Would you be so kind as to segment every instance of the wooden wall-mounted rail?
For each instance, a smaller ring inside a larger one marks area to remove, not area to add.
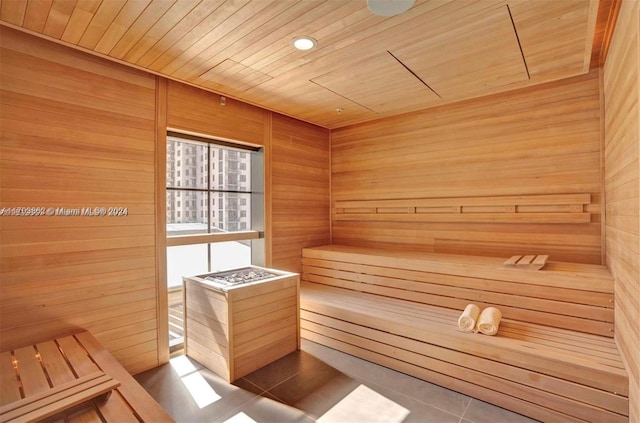
[[[591,201],[590,194],[563,194],[508,196],[400,199],[335,201],[335,220],[350,221],[390,221],[492,223],[591,223],[591,214],[584,209]]]

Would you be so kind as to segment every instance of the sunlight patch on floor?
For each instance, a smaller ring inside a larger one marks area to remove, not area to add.
[[[257,423],[257,422],[243,412],[239,412],[230,418],[224,421],[223,423]]]
[[[361,384],[317,420],[318,423],[402,423],[410,411],[382,395],[363,385]]]
[[[196,368],[188,358],[186,355],[182,355],[181,356],[175,357],[170,359],[170,364],[180,377],[184,376],[193,372],[196,371]]]
[[[180,377],[182,382],[191,396],[198,406],[201,409],[221,399],[221,396],[217,394],[202,375],[198,372],[196,368],[186,356],[180,356],[171,359],[170,363],[173,368]]]

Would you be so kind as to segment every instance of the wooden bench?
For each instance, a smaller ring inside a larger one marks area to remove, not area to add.
[[[75,406],[86,402],[95,398],[103,402],[108,399],[113,389],[117,388],[121,384],[109,376],[100,371],[76,379],[35,395],[18,400],[0,407],[0,423],[25,421],[36,422],[60,413]]]
[[[173,420],[133,378],[98,342],[88,331],[0,353],[0,422],[32,422],[44,420],[55,422],[78,422],[82,421],[109,422],[172,422]]]
[[[628,378],[613,338],[613,279],[603,266],[548,262],[543,270],[524,270],[504,267],[505,258],[496,258],[388,251],[340,246],[328,246],[303,250],[303,283],[301,289],[301,337],[426,380],[543,421],[582,422],[628,422]],[[490,336],[461,332],[457,326],[457,319],[467,303],[474,303],[481,307],[496,306],[504,313],[498,335]]]

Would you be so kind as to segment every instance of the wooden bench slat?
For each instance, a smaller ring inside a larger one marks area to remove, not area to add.
[[[25,396],[28,397],[49,390],[50,386],[44,373],[36,354],[36,352],[33,346],[28,346],[14,350],[15,357],[17,361],[18,374],[21,375],[22,386]]]
[[[75,409],[68,413],[65,413],[67,420],[71,423],[102,423],[102,419],[93,406],[87,406],[83,407],[79,407]]]
[[[76,379],[54,340],[41,343],[36,344],[39,353],[43,364],[54,386],[70,382]]]
[[[12,356],[10,351],[0,353],[0,406],[3,406],[7,404],[21,399],[20,391],[18,385],[18,381],[14,369],[12,361]]]
[[[50,389],[9,404],[0,409],[0,422],[6,422],[18,419],[28,421],[37,421],[59,413],[65,410],[94,398],[109,393],[121,384],[100,371]]]
[[[97,407],[101,414],[107,422],[128,423],[139,423],[138,420],[129,408],[126,402],[118,391],[116,389],[110,397],[105,401],[97,401],[93,403]]]
[[[611,360],[612,365],[622,368],[625,368],[620,360],[620,356],[614,345],[608,344],[587,344],[584,342],[585,338],[576,339],[569,336],[563,337],[561,334],[549,333],[542,331],[536,331],[533,325],[526,327],[519,321],[516,327],[516,323],[506,320],[501,323],[500,330],[502,333],[513,339],[519,339],[533,342],[543,345],[555,346],[570,351],[575,351],[578,353],[588,350],[590,355],[594,357],[601,357],[605,359]]]
[[[56,340],[66,358],[69,362],[75,373],[79,376],[85,376],[101,370],[91,359],[85,349],[77,341],[74,336],[66,336]]]

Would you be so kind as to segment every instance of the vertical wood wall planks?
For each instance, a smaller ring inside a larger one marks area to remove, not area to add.
[[[640,1],[620,1],[620,8],[604,67],[603,86],[605,109],[605,189],[607,218],[606,223],[606,256],[607,264],[615,278],[615,295],[616,301],[615,326],[617,343],[628,368],[630,383],[630,421],[640,421],[640,216],[640,32]]]
[[[324,245],[330,243],[329,176],[329,131],[325,129],[274,113],[272,119],[271,156],[272,228],[272,253],[273,267],[294,272],[301,272],[301,250],[306,247]]]

